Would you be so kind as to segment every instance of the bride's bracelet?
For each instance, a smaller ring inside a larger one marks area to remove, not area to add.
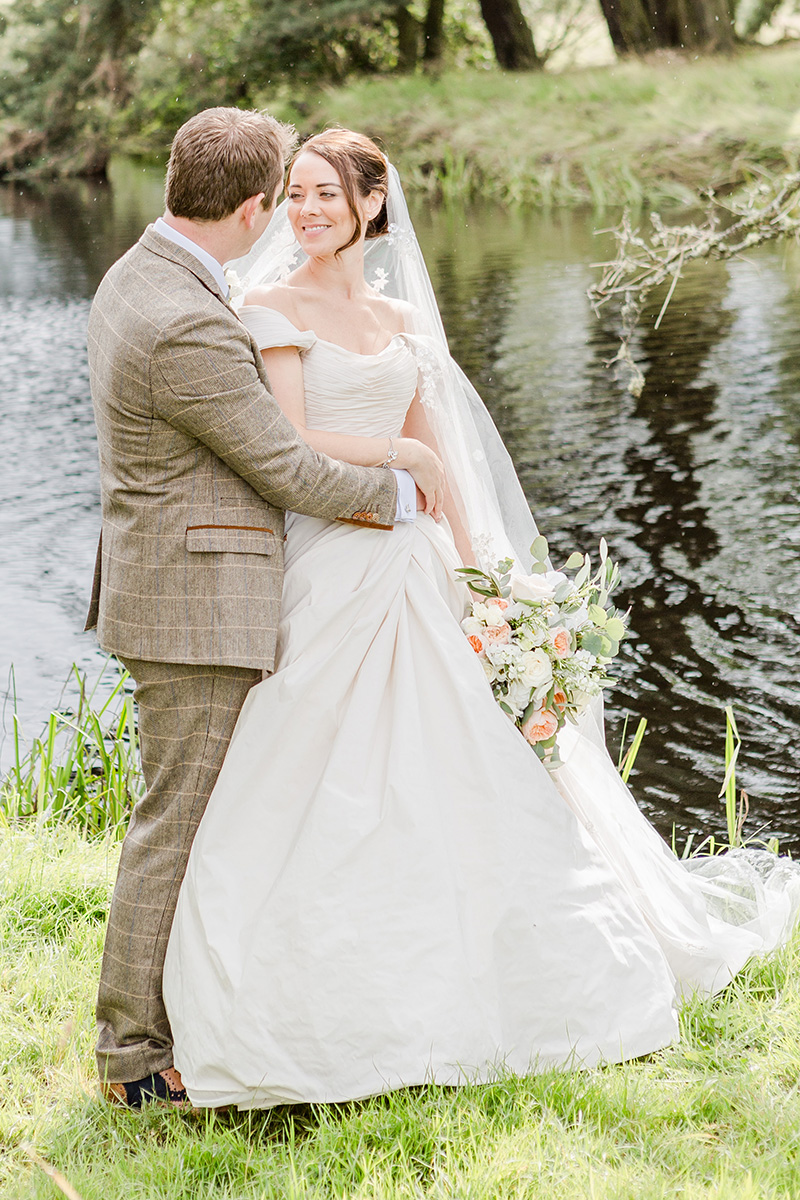
[[[384,468],[388,468],[393,461],[398,457],[398,453],[393,444],[393,439],[390,435],[389,440],[389,447],[386,459],[381,465]]]

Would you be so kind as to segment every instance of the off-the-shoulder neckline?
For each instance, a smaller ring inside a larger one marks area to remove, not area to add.
[[[276,315],[288,324],[298,333],[312,336],[316,341],[352,356],[366,359],[379,357],[385,353],[398,338],[404,338],[410,336],[403,332],[392,335],[388,343],[379,351],[369,354],[364,354],[344,347],[336,343],[320,337],[311,329],[299,330],[285,314],[268,306],[255,304],[241,305],[240,313],[245,309],[256,309]]]

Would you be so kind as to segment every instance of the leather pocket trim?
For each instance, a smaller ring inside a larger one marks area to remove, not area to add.
[[[275,534],[272,529],[264,527],[256,527],[239,525],[221,524],[201,524],[195,525],[187,526],[186,532],[197,530],[241,530],[251,532],[256,532],[270,534]]]

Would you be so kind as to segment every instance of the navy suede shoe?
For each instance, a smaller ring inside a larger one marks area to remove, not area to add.
[[[101,1089],[105,1098],[112,1103],[134,1109],[141,1109],[144,1103],[159,1102],[178,1108],[192,1108],[178,1071],[172,1066],[158,1073],[149,1075],[139,1080],[123,1083],[101,1083]]]

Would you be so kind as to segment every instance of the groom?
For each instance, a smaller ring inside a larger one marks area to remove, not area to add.
[[[319,455],[301,440],[270,394],[258,347],[229,306],[222,264],[247,253],[265,229],[274,211],[295,132],[262,113],[215,107],[193,117],[176,133],[167,170],[166,212],[106,274],[94,299],[89,322],[89,358],[100,455],[102,532],[87,628],[97,627],[100,646],[118,656],[135,680],[146,797],[136,806],[123,847],[108,925],[97,1007],[97,1063],[105,1096],[133,1108],[153,1098],[181,1104],[187,1098],[172,1058],[171,1032],[161,995],[162,968],[178,893],[192,842],[247,692],[273,666],[281,596],[284,509],[385,529],[416,514],[413,483],[404,472],[352,467]]]

